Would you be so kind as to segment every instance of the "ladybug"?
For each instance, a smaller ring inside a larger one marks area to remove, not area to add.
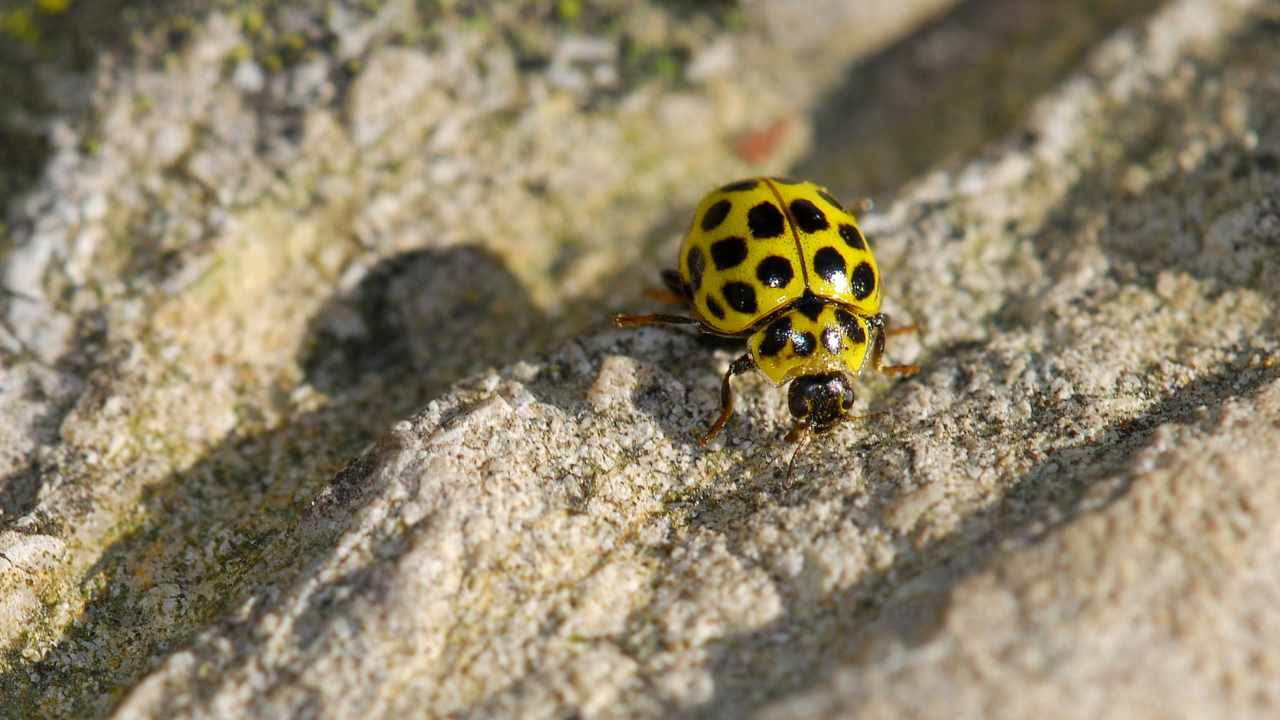
[[[884,365],[885,338],[918,330],[914,325],[890,330],[888,317],[881,313],[881,279],[873,254],[855,219],[828,191],[813,183],[777,177],[758,177],[728,184],[708,194],[699,205],[680,249],[679,269],[661,273],[669,292],[653,293],[656,298],[687,305],[691,317],[667,314],[617,315],[611,319],[618,328],[651,325],[697,325],[702,332],[715,336],[745,339],[747,351],[730,364],[722,380],[720,414],[699,441],[705,448],[725,426],[733,411],[732,377],[756,369],[776,385],[788,383],[788,407],[796,423],[785,439],[791,442],[807,440],[810,431],[819,434],[850,418],[854,400],[851,382],[869,356],[875,370],[898,377],[917,373],[918,365]]]

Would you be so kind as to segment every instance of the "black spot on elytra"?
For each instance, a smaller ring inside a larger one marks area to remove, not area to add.
[[[843,335],[840,330],[832,326],[824,329],[821,336],[822,342],[825,347],[830,353],[835,354],[839,353],[841,348]]]
[[[756,312],[757,308],[756,296],[753,288],[746,283],[733,281],[725,283],[722,289],[722,293],[730,307],[741,313],[748,314]]]
[[[851,290],[856,298],[860,300],[867,298],[874,292],[876,285],[876,278],[873,270],[868,262],[864,261],[854,269],[851,278]]]
[[[802,333],[793,334],[791,339],[794,353],[798,356],[804,357],[812,354],[816,348],[816,339],[812,333],[807,331]]]
[[[794,278],[794,271],[790,261],[782,256],[772,255],[761,260],[756,269],[756,277],[764,286],[772,288],[783,288]]]
[[[715,242],[710,247],[711,256],[717,269],[722,271],[733,268],[740,264],[746,259],[748,252],[746,241],[740,237],[732,236]]]
[[[830,226],[824,213],[808,199],[799,198],[794,200],[790,204],[790,209],[796,223],[802,231],[812,234],[826,229]]]
[[[840,202],[825,190],[819,190],[818,193],[820,197],[833,207],[842,211],[846,211]]]
[[[777,206],[770,202],[765,201],[758,204],[750,209],[748,213],[748,223],[752,236],[757,239],[765,239],[779,236],[783,234],[785,227],[784,216]]]
[[[846,272],[846,265],[843,256],[833,247],[828,246],[819,249],[814,255],[813,261],[814,269],[822,278],[834,284],[838,284]]]
[[[754,179],[749,179],[736,182],[720,187],[719,192],[738,192],[747,191],[755,188],[758,184],[758,180]]]
[[[846,337],[854,344],[862,344],[866,342],[866,335],[861,325],[852,314],[842,309],[836,312],[836,318],[842,329]]]
[[[847,245],[855,249],[866,251],[866,246],[865,241],[858,229],[854,226],[843,222],[839,227],[838,232]]]
[[[701,249],[695,246],[690,249],[687,254],[687,264],[689,272],[691,289],[695,292],[700,289],[706,265],[705,261],[705,257]]]
[[[722,306],[709,294],[704,298],[704,303],[709,313],[716,318],[722,320],[725,318],[725,312]]]
[[[713,230],[721,224],[727,216],[732,206],[730,200],[722,199],[709,207],[703,216],[700,225],[701,229],[705,232]]]
[[[811,321],[816,321],[824,307],[824,302],[819,298],[806,290],[803,296],[795,303],[794,308]]]
[[[764,338],[761,343],[758,350],[761,355],[768,357],[777,355],[786,345],[790,337],[792,324],[790,317],[783,316],[771,323],[766,330]]]

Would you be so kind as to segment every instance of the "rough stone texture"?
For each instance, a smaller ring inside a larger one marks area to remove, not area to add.
[[[756,376],[740,379],[739,413],[710,451],[692,440],[713,414],[728,352],[681,332],[605,330],[602,307],[641,307],[637,292],[663,264],[697,194],[742,172],[857,165],[859,138],[823,128],[876,126],[839,78],[850,60],[941,5],[927,2],[869,23],[859,3],[823,2],[827,28],[804,23],[787,3],[745,3],[735,17],[633,3],[610,19],[628,38],[550,23],[529,23],[517,7],[484,23],[446,14],[425,38],[397,35],[413,5],[393,2],[374,12],[203,15],[181,48],[101,70],[88,121],[51,121],[48,169],[12,207],[5,263],[5,472],[0,478],[0,701],[19,715],[223,716],[708,717],[1270,717],[1278,711],[1280,464],[1280,111],[1274,5],[1244,0],[1184,0],[1111,16],[1124,27],[1062,33],[1088,47],[1046,53],[1069,68],[1020,75],[1018,93],[1036,101],[977,156],[918,176],[866,223],[884,271],[890,313],[927,323],[924,337],[893,341],[892,357],[922,363],[920,375],[894,384],[866,375],[860,397],[878,416],[809,445],[788,481],[783,397]],[[906,60],[957,46],[952,30],[1011,6],[993,1],[951,15],[846,76],[884,88]],[[328,40],[275,68],[262,26]],[[887,97],[887,107],[942,113],[955,104],[924,84],[906,92],[937,103],[924,109]],[[833,190],[855,197],[857,171],[832,171]],[[883,184],[920,164],[911,157],[871,175]],[[957,146],[972,148],[975,122],[966,119]]]

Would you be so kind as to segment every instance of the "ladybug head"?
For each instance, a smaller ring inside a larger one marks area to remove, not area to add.
[[[827,430],[845,418],[853,406],[854,394],[843,372],[802,375],[791,382],[788,393],[788,405],[791,413],[797,421],[797,429],[804,427],[819,432]]]

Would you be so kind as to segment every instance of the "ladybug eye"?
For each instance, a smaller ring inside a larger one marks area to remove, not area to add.
[[[809,414],[810,408],[809,398],[801,392],[794,392],[795,387],[793,384],[793,391],[789,393],[788,403],[789,409],[794,418],[802,418]]]
[[[854,401],[854,394],[852,389],[846,385],[842,388],[841,401],[841,406],[842,410],[847,411],[853,407]]]

